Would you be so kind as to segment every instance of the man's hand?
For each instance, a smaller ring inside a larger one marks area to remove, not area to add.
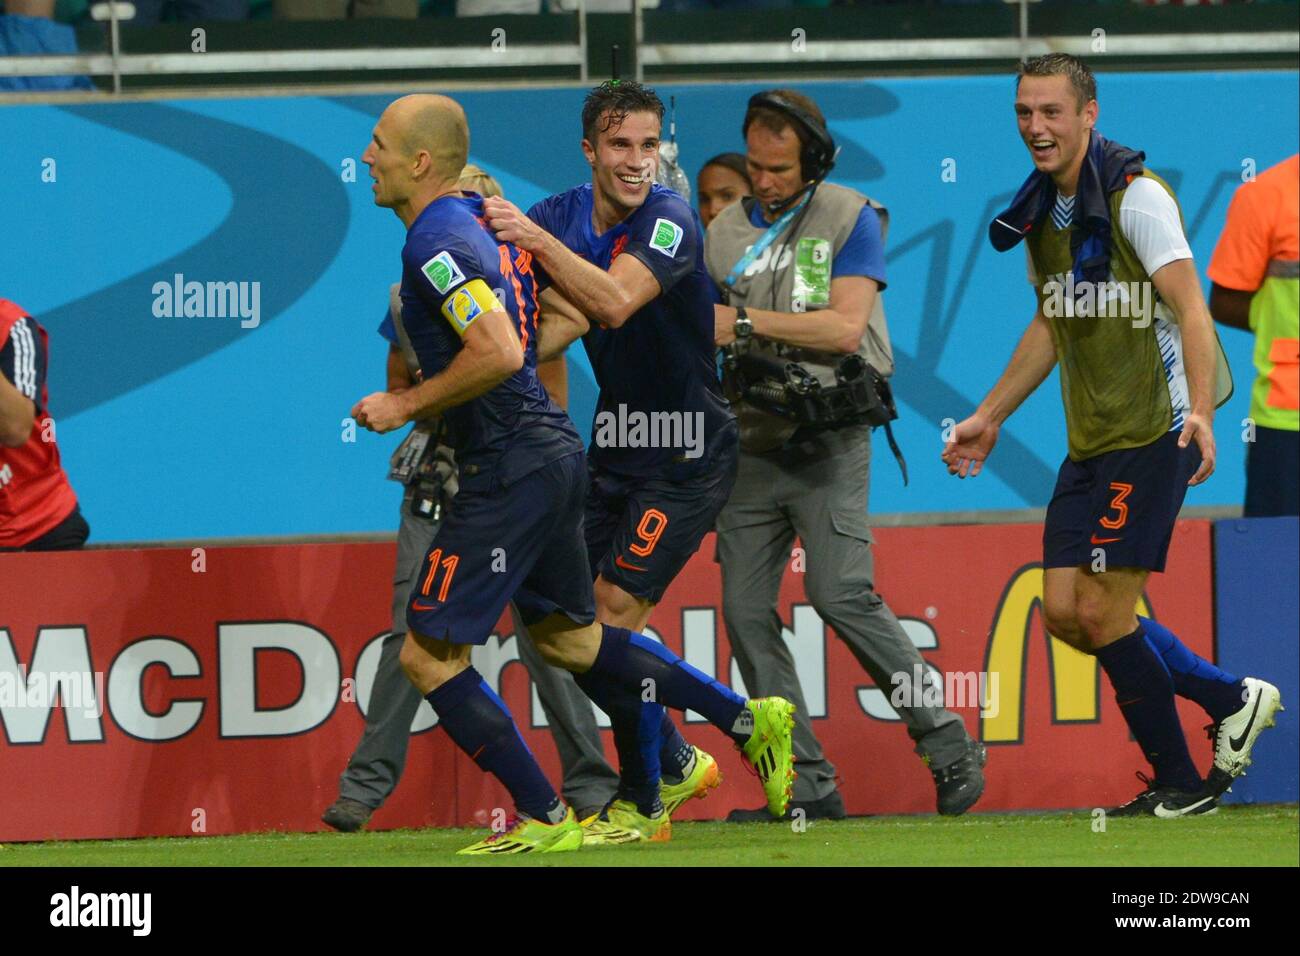
[[[735,330],[735,323],[737,319],[737,309],[733,307],[715,304],[714,310],[715,318],[715,344],[720,347],[729,345],[736,341]]]
[[[534,253],[539,251],[548,234],[517,207],[502,197],[489,197],[484,199],[484,213],[489,226],[500,241],[513,243],[519,249]]]
[[[408,404],[405,400],[405,393],[377,392],[365,397],[355,404],[351,412],[353,419],[364,428],[377,433],[386,433],[401,427],[411,420]]]
[[[978,413],[954,426],[951,438],[945,446],[941,458],[947,464],[948,472],[961,478],[977,476],[998,439],[999,427]]]
[[[1189,413],[1185,418],[1185,423],[1178,442],[1180,448],[1186,448],[1193,439],[1199,448],[1202,456],[1202,461],[1196,472],[1188,482],[1188,486],[1194,486],[1203,482],[1214,472],[1216,460],[1216,446],[1211,423],[1205,416]]]

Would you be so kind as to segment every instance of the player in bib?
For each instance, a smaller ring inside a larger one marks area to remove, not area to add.
[[[992,450],[1002,423],[1058,364],[1070,446],[1046,515],[1044,534],[1044,618],[1050,634],[1097,658],[1113,684],[1121,711],[1155,774],[1140,795],[1111,813],[1173,817],[1214,812],[1218,797],[1246,767],[1255,740],[1281,706],[1277,688],[1256,678],[1239,679],[1194,654],[1167,628],[1134,612],[1149,573],[1163,571],[1173,528],[1188,486],[1207,480],[1215,467],[1214,411],[1231,393],[1231,381],[1202,294],[1173,191],[1143,165],[1144,156],[1098,135],[1096,85],[1091,69],[1070,54],[1051,54],[1025,61],[1020,68],[1015,106],[1020,133],[1036,168],[1009,208],[990,224],[990,239],[999,252],[1025,240],[1039,307],[1001,378],[973,415],[957,425],[942,455],[951,474],[974,477]],[[1215,755],[1208,781],[1202,779],[1192,761],[1175,708],[1175,693],[1196,701],[1211,716]]]

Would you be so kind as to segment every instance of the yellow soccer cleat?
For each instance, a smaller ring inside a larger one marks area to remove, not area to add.
[[[661,782],[660,796],[666,812],[671,816],[676,810],[690,799],[695,798],[703,799],[721,783],[722,776],[715,759],[700,748],[693,746],[695,760],[692,772],[679,783],[671,784]]]
[[[531,818],[523,817],[512,820],[503,832],[495,832],[483,840],[458,851],[458,855],[498,855],[573,851],[579,849],[584,841],[583,829],[579,824],[572,808],[567,808],[564,820],[557,824],[548,824]]]
[[[792,740],[795,706],[785,698],[772,697],[747,700],[746,706],[754,716],[754,732],[741,749],[745,760],[755,768],[767,798],[768,812],[777,819],[783,817],[791,797],[794,778]]]
[[[615,799],[599,815],[583,826],[584,845],[607,846],[649,842],[666,842],[671,839],[671,823],[667,811],[662,811],[650,818],[640,813],[635,804],[630,801]]]

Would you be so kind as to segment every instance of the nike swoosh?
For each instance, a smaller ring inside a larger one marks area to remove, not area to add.
[[[1235,750],[1240,749],[1247,739],[1257,714],[1260,702],[1263,696],[1262,690],[1257,696],[1254,707],[1251,715],[1245,728],[1239,737],[1230,738],[1229,741],[1231,747]]]
[[[1094,534],[1091,538],[1091,544],[1097,545],[1115,542],[1122,540],[1120,537],[1104,538],[1099,538]]]
[[[1167,810],[1163,802],[1156,805],[1154,809],[1154,814],[1158,817],[1168,819],[1175,818],[1183,815],[1187,815],[1197,808],[1215,799],[1213,796],[1208,796],[1180,810]]]
[[[437,606],[424,605],[417,602],[412,602],[411,608],[420,612],[424,612],[436,610]]]
[[[645,568],[632,565],[624,561],[623,557],[620,555],[616,557],[615,564],[619,567],[630,570],[637,571],[645,571]]]

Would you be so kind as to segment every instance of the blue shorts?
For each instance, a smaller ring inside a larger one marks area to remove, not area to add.
[[[1200,451],[1193,441],[1184,450],[1178,447],[1179,432],[1170,432],[1148,445],[1105,453],[1077,462],[1067,458],[1061,466],[1053,496],[1047,510],[1043,537],[1044,568],[1090,566],[1101,556],[1107,568],[1131,567],[1163,572],[1173,529],[1191,478],[1201,463]]]
[[[627,477],[594,467],[590,470],[585,519],[586,550],[592,571],[636,597],[657,604],[671,582],[697,550],[704,536],[714,528],[715,520],[731,494],[737,476],[738,454],[734,441],[717,453],[709,469],[697,477],[680,481]]]
[[[485,644],[510,599],[515,601],[525,624],[532,624],[558,611],[582,626],[595,621],[593,582],[583,538],[583,507],[586,485],[586,457],[581,451],[552,462],[507,486],[487,493],[459,491],[421,564],[407,606],[407,626],[420,635],[459,644]]]

